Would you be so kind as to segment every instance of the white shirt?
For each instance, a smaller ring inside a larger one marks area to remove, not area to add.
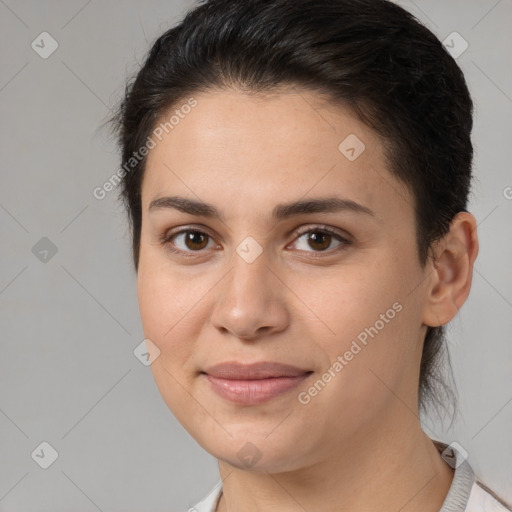
[[[444,453],[451,448],[452,457],[443,458],[455,470],[452,482],[446,497],[439,512],[503,512],[512,511],[512,507],[506,504],[481,482],[476,477],[470,465],[461,453],[445,444],[437,441],[433,441],[440,453]],[[222,493],[222,483],[220,480],[205,498],[189,509],[188,512],[215,512],[218,503]]]

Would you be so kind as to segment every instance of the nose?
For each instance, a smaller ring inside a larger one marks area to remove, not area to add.
[[[213,325],[224,334],[230,334],[235,337],[246,340],[255,340],[285,330],[289,322],[289,312],[286,302],[286,286],[269,265],[268,259],[264,251],[255,261],[249,263],[237,254],[234,255],[232,269],[222,281],[222,285],[217,290],[216,302],[211,319]]]

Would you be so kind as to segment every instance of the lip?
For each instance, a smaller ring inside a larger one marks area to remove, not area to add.
[[[296,377],[308,373],[308,371],[297,367],[281,363],[264,361],[264,362],[249,363],[227,362],[221,363],[210,367],[205,370],[205,373],[215,378],[234,380],[251,380],[282,377]]]
[[[210,384],[212,389],[220,396],[235,403],[249,405],[253,405],[265,402],[292,389],[309,376],[313,372],[301,369],[293,366],[275,362],[263,362],[248,364],[233,362],[226,362],[208,368],[203,374]]]

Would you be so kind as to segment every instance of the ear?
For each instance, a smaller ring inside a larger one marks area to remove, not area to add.
[[[434,244],[433,252],[425,271],[429,273],[427,293],[422,320],[425,325],[434,327],[447,324],[456,314],[468,297],[471,286],[474,263],[478,253],[479,246],[478,242],[476,221],[473,215],[467,212],[459,212],[451,222],[449,232],[440,240]]]

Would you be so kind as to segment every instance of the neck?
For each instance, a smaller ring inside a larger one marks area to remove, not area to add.
[[[326,512],[339,512],[359,510],[378,510],[382,512],[420,510],[424,512],[438,512],[448,492],[453,476],[453,471],[443,460],[430,438],[423,432],[418,418],[402,405],[401,417],[389,413],[387,420],[373,423],[379,425],[378,430],[366,431],[358,430],[356,438],[339,444],[339,448],[314,464],[290,472],[274,473],[251,472],[234,467],[223,461],[219,461],[219,470],[223,485],[223,492],[216,512],[232,512],[238,510],[250,512],[262,512],[270,509],[285,512],[295,512],[307,510],[322,510]]]

